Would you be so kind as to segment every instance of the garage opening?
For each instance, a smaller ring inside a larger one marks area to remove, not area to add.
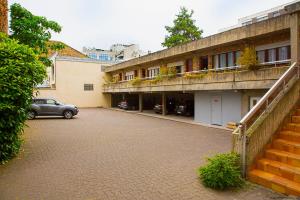
[[[112,107],[115,108],[120,108],[126,110],[138,110],[139,106],[139,98],[138,94],[121,93],[119,94],[112,94]]]

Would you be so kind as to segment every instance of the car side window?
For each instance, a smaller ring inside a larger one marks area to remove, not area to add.
[[[33,103],[38,104],[45,104],[45,101],[41,99],[38,99],[33,101],[35,102]]]
[[[47,99],[49,100],[46,100],[46,104],[55,105],[56,103],[56,101],[51,99]]]

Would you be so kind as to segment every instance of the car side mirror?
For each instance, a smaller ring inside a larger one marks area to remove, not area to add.
[[[59,103],[55,102],[55,105],[61,105]]]

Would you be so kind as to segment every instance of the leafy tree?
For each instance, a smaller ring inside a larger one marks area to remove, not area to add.
[[[60,32],[61,28],[55,21],[48,21],[45,17],[36,16],[18,4],[11,5],[11,27],[12,34],[10,38],[3,33],[0,33],[0,119],[0,164],[4,163],[18,153],[22,142],[21,136],[26,119],[28,110],[32,101],[33,90],[36,85],[42,82],[46,75],[46,66],[52,64],[48,58],[48,50],[57,50],[63,48],[62,43],[50,43],[51,35],[51,31]]]
[[[2,33],[0,33],[0,108],[0,164],[4,163],[18,153],[22,141],[21,139],[21,135],[27,115],[27,111],[31,102],[34,86],[43,81],[46,72],[43,63],[39,61],[38,57],[33,50],[26,45],[20,43],[14,39],[10,39]]]
[[[25,44],[32,48],[39,56],[39,59],[48,67],[51,63],[48,57],[48,49],[54,50],[58,50],[64,47],[61,43],[48,43],[51,38],[51,31],[58,33],[61,31],[61,26],[56,22],[47,20],[45,17],[32,15],[32,13],[24,8],[20,4],[14,3],[16,4],[11,5],[10,9],[11,13],[11,21],[10,28],[12,32],[11,37],[18,40],[20,43]]]
[[[187,8],[183,7],[182,6],[178,15],[177,13],[175,20],[173,21],[174,25],[172,27],[168,26],[165,26],[165,28],[170,35],[166,36],[165,40],[162,44],[162,46],[170,48],[171,47],[184,43],[195,40],[200,39],[203,32],[203,31],[198,28],[195,24],[195,20],[192,19],[192,18],[194,11],[192,10],[189,12]]]
[[[8,13],[8,4],[7,0],[0,0],[0,32],[2,32],[7,33],[8,31],[8,17],[7,19]]]

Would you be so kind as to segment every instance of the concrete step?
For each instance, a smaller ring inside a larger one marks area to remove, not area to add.
[[[279,139],[275,139],[277,140],[274,140],[272,145],[274,149],[277,149],[282,151],[286,151],[291,153],[298,154],[300,155],[300,142],[296,142],[289,140]]]
[[[300,123],[290,123],[286,124],[286,126],[282,129],[289,131],[299,132],[300,134]]]
[[[299,115],[296,116],[292,116],[292,123],[300,123],[300,115],[298,116]]]
[[[287,195],[291,195],[300,196],[300,184],[282,177],[260,170],[254,169],[256,170],[251,170],[249,173],[249,180],[253,182],[264,186],[269,188],[273,190]]]
[[[295,182],[300,183],[300,167],[295,167],[288,164],[263,158],[263,159],[258,160],[257,165],[257,169],[285,178]]]
[[[292,131],[281,131],[279,135],[279,138],[286,140],[298,142],[300,142],[300,133]]]
[[[279,150],[275,149],[268,149],[267,151],[266,149],[265,156],[266,158],[272,160],[285,163],[296,167],[300,167],[300,155],[291,153],[289,152]]]

